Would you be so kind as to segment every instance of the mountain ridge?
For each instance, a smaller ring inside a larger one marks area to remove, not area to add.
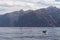
[[[5,25],[6,28],[7,24],[8,24],[8,27],[59,27],[60,25],[60,9],[55,7],[47,7],[49,8],[44,8],[36,10],[28,10],[26,11],[22,10],[9,13],[6,14],[1,16],[0,19],[0,25],[4,25]],[[5,24],[7,22],[6,26]],[[3,26],[1,26],[3,27],[5,27]],[[5,18],[4,19],[4,17],[5,17]],[[2,22],[2,20],[3,20],[3,21]],[[4,22],[5,22],[5,23],[4,24]],[[3,24],[1,24],[1,23],[2,23]]]

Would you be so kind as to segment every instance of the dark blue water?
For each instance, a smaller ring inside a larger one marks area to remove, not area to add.
[[[60,40],[60,27],[0,27],[0,40]],[[43,30],[47,30],[47,33],[45,34],[42,33]]]

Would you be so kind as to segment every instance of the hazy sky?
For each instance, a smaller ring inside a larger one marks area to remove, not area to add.
[[[60,0],[0,0],[0,14],[4,14],[5,13],[14,11],[22,9],[26,10],[30,9],[34,9],[33,10],[41,8],[45,8],[49,6],[55,6],[59,8],[60,8]]]

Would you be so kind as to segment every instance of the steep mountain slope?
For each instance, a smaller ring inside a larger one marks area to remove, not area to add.
[[[10,21],[8,17],[3,15],[0,15],[0,27],[9,27],[10,25]]]
[[[18,21],[19,16],[21,16],[23,14],[21,13],[25,11],[21,10],[20,11],[16,11],[9,13],[5,14],[5,16],[7,16],[9,18],[10,22],[10,26],[13,27],[14,26],[14,22]]]
[[[60,9],[59,9],[55,7],[47,7],[49,8],[38,9],[40,10],[30,11],[29,13],[22,15],[24,16],[19,17],[18,21],[16,22],[15,26],[26,27],[57,27],[58,26],[59,28],[60,24]]]
[[[31,10],[23,11],[25,10],[16,11],[9,13],[4,14],[6,15],[0,15],[0,27],[60,27],[60,9],[55,7],[47,7],[49,8],[44,8],[36,10]]]
[[[14,27],[14,22],[18,21],[19,16],[21,16],[23,11],[24,10],[19,10],[21,11],[16,11],[9,13],[3,14],[5,15],[0,15],[0,27]]]

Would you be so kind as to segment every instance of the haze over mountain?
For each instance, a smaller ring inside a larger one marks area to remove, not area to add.
[[[59,27],[60,25],[60,9],[55,7],[47,7],[49,8],[44,8],[36,10],[31,10],[23,11],[25,10],[16,11],[2,15],[0,15],[0,27]]]

